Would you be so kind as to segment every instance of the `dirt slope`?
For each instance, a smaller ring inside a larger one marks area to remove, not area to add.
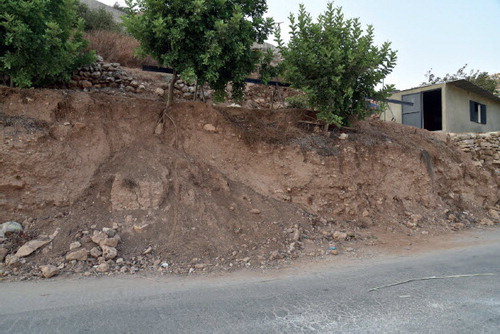
[[[308,115],[298,110],[277,111],[214,107],[201,103],[180,103],[171,110],[164,135],[157,136],[153,134],[163,103],[155,97],[49,90],[21,90],[0,88],[0,223],[12,220],[22,222],[25,228],[24,237],[3,241],[11,254],[26,240],[60,229],[59,234],[49,245],[26,258],[26,263],[7,270],[9,274],[39,274],[38,264],[53,264],[68,272],[94,273],[96,265],[105,260],[91,257],[85,261],[65,261],[71,242],[78,241],[89,250],[95,246],[90,239],[92,232],[107,227],[113,228],[122,238],[117,248],[119,260],[107,260],[111,271],[132,272],[144,268],[179,273],[192,271],[227,270],[238,267],[269,267],[296,257],[323,255],[335,246],[341,253],[356,243],[376,243],[378,238],[396,239],[462,229],[478,223],[485,217],[485,208],[499,206],[499,187],[488,172],[473,166],[468,156],[423,130],[377,121],[361,121],[343,135],[335,129],[329,138],[317,133],[300,120],[309,120]]]

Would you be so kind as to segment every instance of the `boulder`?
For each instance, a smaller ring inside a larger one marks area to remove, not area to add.
[[[59,268],[55,266],[51,265],[45,265],[40,267],[41,272],[43,277],[46,278],[50,278],[59,274],[60,272]]]
[[[107,246],[102,246],[102,249],[104,258],[109,259],[113,259],[117,256],[117,252],[116,248]]]
[[[44,246],[50,242],[52,241],[52,239],[47,237],[48,238],[42,239],[30,240],[22,246],[18,250],[15,255],[20,258],[28,256],[38,249]]]

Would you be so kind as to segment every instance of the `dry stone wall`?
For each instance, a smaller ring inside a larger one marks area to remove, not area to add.
[[[478,166],[482,166],[493,169],[498,178],[500,175],[500,132],[492,132],[488,133],[480,133],[450,134],[452,141],[456,143],[463,151],[471,154],[473,159]]]
[[[153,93],[160,96],[165,96],[168,89],[169,81],[172,77],[167,74],[163,82],[148,83],[142,82],[138,79],[132,76],[118,63],[110,63],[104,62],[103,58],[99,56],[97,62],[92,65],[82,67],[73,74],[69,83],[69,88],[76,89],[91,90],[109,88],[131,93]],[[246,86],[244,107],[260,109],[260,108],[277,109],[287,105],[286,98],[299,94],[297,90],[286,87],[278,87],[248,83]],[[177,99],[193,100],[195,93],[199,99],[202,95],[200,88],[196,93],[197,88],[195,83],[188,83],[178,79],[175,85],[174,93]],[[211,101],[213,92],[207,85],[203,89],[203,96]],[[226,100],[229,104],[235,102],[230,97]],[[229,92],[232,90],[229,86]]]

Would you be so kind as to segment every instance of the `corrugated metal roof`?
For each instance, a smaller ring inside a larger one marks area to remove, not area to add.
[[[466,80],[461,79],[463,80],[458,80],[449,82],[446,84],[448,84],[461,88],[465,90],[470,91],[481,96],[495,101],[500,103],[500,97]]]
[[[442,83],[433,84],[416,87],[399,91],[392,93],[398,93],[405,92],[418,89],[421,90],[429,90],[433,89],[437,86],[452,85],[474,93],[494,101],[500,103],[500,97],[476,85],[471,82],[464,79],[463,79]]]

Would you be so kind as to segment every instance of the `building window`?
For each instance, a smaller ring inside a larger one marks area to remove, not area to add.
[[[470,121],[482,124],[486,124],[487,123],[486,110],[486,105],[477,102],[471,101],[470,102]]]

